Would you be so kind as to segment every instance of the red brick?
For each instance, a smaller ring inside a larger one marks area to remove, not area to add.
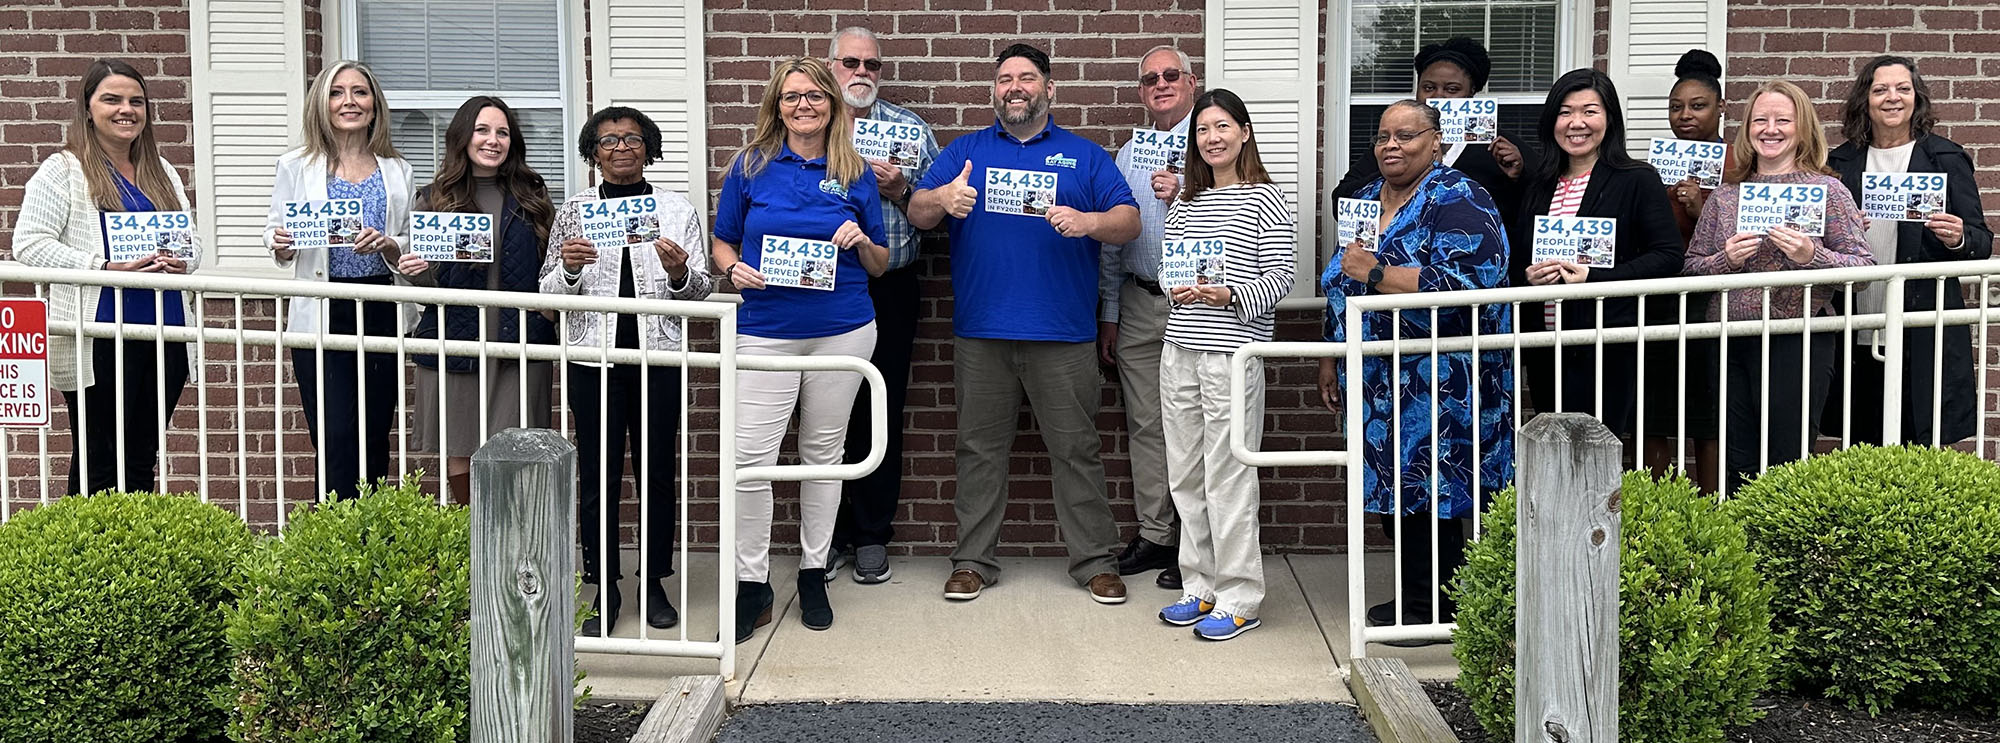
[[[39,10],[33,12],[30,18],[30,24],[35,30],[48,31],[86,29],[90,28],[90,14],[85,11],[57,10]]]
[[[954,33],[957,29],[957,16],[948,14],[906,14],[897,16],[895,33],[905,35]]]
[[[1019,23],[1020,15],[989,13],[987,14],[969,14],[961,17],[959,21],[960,34],[1017,34],[1020,29]]]
[[[1961,33],[1951,35],[1953,51],[1961,53],[2000,53],[2000,32],[1992,31],[1985,32]],[[1942,47],[1922,49],[1924,51],[1942,51]],[[1933,38],[1941,39],[1941,36]]]
[[[1783,32],[1763,34],[1762,50],[1769,52],[1813,52],[1826,51],[1825,34],[1814,32]]]
[[[1980,15],[1977,11],[1967,10],[1938,10],[1926,9],[1919,15],[1924,28],[1935,30],[1976,30],[1980,28]]]
[[[717,32],[769,33],[773,27],[772,17],[769,13],[755,12],[739,13],[729,12],[709,13],[710,30]]]
[[[1827,33],[1826,52],[1851,52],[1880,53],[1887,49],[1888,35],[1877,33]]]
[[[1794,9],[1789,12],[1789,23],[1793,29],[1809,29],[1813,28],[1828,29],[1844,28],[1850,25],[1849,11],[1844,9],[1811,8],[1813,9]]]
[[[163,54],[186,54],[188,38],[186,33],[166,33],[126,36],[127,50],[134,53]]]
[[[103,30],[122,29],[153,29],[157,27],[158,17],[155,12],[131,10],[118,11],[105,10],[95,12],[91,28]]]
[[[1953,36],[1943,34],[1902,33],[1890,35],[1890,51],[1907,53],[1912,52],[1941,52],[1951,49]],[[1974,36],[1977,34],[1966,34],[1959,37]]]
[[[124,37],[117,34],[89,33],[87,34],[66,34],[62,36],[62,45],[65,52],[80,54],[96,54],[117,53],[125,50]],[[82,60],[86,65],[89,60]]]
[[[1857,9],[1853,11],[1852,28],[1876,28],[1905,29],[1915,25],[1915,12],[1906,8],[1873,8],[1871,9]]]

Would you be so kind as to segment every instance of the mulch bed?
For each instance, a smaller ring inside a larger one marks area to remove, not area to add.
[[[1727,740],[1737,743],[1989,743],[2000,740],[2000,719],[1967,713],[1920,710],[1890,710],[1877,717],[1846,709],[1824,700],[1787,697],[1757,699],[1755,706],[1766,713],[1764,718],[1748,726],[1728,731]],[[1464,743],[1485,743],[1491,740],[1479,726],[1465,698],[1452,683],[1424,682],[1424,689],[1457,735]]]
[[[574,711],[574,743],[627,743],[638,730],[644,720],[651,704],[642,702],[590,702]]]

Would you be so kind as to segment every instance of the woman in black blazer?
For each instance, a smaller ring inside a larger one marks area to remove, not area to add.
[[[1651,166],[1630,157],[1625,150],[1626,133],[1618,94],[1609,76],[1592,69],[1578,69],[1558,78],[1547,97],[1536,132],[1541,154],[1525,184],[1519,217],[1510,223],[1511,278],[1515,286],[1631,280],[1679,275],[1684,251],[1659,175]],[[1639,382],[1634,343],[1605,344],[1600,373],[1595,343],[1583,342],[1563,349],[1561,380],[1557,379],[1553,349],[1524,349],[1523,369],[1535,411],[1595,412],[1617,435],[1630,440]],[[1535,217],[1541,215],[1616,218],[1614,261],[1611,267],[1592,267],[1562,260],[1531,262]],[[1597,323],[1598,309],[1595,299],[1563,302],[1561,321],[1564,329],[1589,329]],[[1634,297],[1602,300],[1605,327],[1635,326],[1640,302]],[[1549,329],[1540,302],[1522,305],[1519,324],[1525,333]],[[1612,380],[1599,390],[1598,379]]]
[[[1984,220],[1973,161],[1961,146],[1931,131],[1936,122],[1928,89],[1912,59],[1881,55],[1862,67],[1846,99],[1844,133],[1848,141],[1830,153],[1828,161],[1857,200],[1864,196],[1863,172],[1945,173],[1946,208],[1919,221],[1868,221],[1867,242],[1879,265],[1983,259],[1991,258],[1993,237]],[[1904,335],[1901,442],[1949,445],[1973,434],[1982,405],[1974,369],[1969,327],[1961,325],[1943,328],[1942,370],[1935,366],[1937,330],[1933,327],[1910,328]],[[1835,374],[1851,374],[1851,385],[1836,380],[1822,419],[1822,431],[1849,431],[1854,441],[1882,444],[1883,363],[1875,359],[1868,339],[1857,333],[1857,343],[1840,351]],[[1905,311],[1930,311],[1938,308],[1938,281],[1912,279],[1906,284]],[[1862,315],[1882,312],[1882,285],[1843,299],[1847,310]],[[1943,282],[1943,310],[1964,308],[1960,281],[1950,277]],[[1940,377],[1941,396],[1933,390],[1933,375]],[[1842,389],[1851,389],[1851,400],[1842,401]]]

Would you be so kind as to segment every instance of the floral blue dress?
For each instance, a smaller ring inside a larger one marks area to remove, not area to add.
[[[1395,361],[1398,376],[1391,386],[1389,356],[1369,356],[1363,361],[1362,400],[1345,402],[1364,406],[1364,503],[1367,512],[1413,514],[1431,511],[1434,499],[1443,518],[1467,517],[1474,509],[1474,493],[1486,498],[1511,484],[1515,470],[1511,351],[1482,351],[1476,363],[1472,352],[1441,352],[1434,358],[1428,351],[1403,355]],[[1434,292],[1507,286],[1508,250],[1503,222],[1488,192],[1460,172],[1438,164],[1424,176],[1414,198],[1396,214],[1380,238],[1377,258],[1386,266],[1419,268],[1419,291]],[[1471,335],[1475,321],[1480,335],[1506,333],[1511,325],[1508,304],[1438,309],[1435,318],[1436,337]],[[1347,277],[1340,270],[1342,254],[1337,254],[1319,279],[1328,303],[1327,340],[1345,342],[1349,330],[1342,325],[1347,297],[1370,294],[1365,284]],[[1431,311],[1402,311],[1399,330],[1392,335],[1392,312],[1369,312],[1362,316],[1363,340],[1422,339],[1434,337]],[[1378,199],[1383,183],[1379,178],[1355,194],[1354,199]],[[1339,364],[1341,390],[1346,388],[1345,364]],[[1396,481],[1400,494],[1382,485]],[[1438,402],[1433,431],[1432,402]]]

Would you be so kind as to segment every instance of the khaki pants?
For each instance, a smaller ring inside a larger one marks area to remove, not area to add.
[[[1230,447],[1230,355],[1191,351],[1164,343],[1160,387],[1164,405],[1163,427],[1173,502],[1180,514],[1182,531],[1178,557],[1186,594],[1213,601],[1218,608],[1240,617],[1255,618],[1265,594],[1258,516],[1260,495],[1257,471],[1234,457]],[[1246,374],[1245,407],[1246,445],[1256,449],[1262,438],[1265,381],[1261,360],[1252,358]]]
[[[1174,545],[1177,540],[1177,516],[1174,502],[1168,491],[1166,449],[1162,431],[1160,390],[1163,337],[1171,306],[1165,296],[1154,296],[1129,278],[1121,286],[1117,364],[1125,405],[1133,496],[1139,524],[1139,536],[1159,545]]]

